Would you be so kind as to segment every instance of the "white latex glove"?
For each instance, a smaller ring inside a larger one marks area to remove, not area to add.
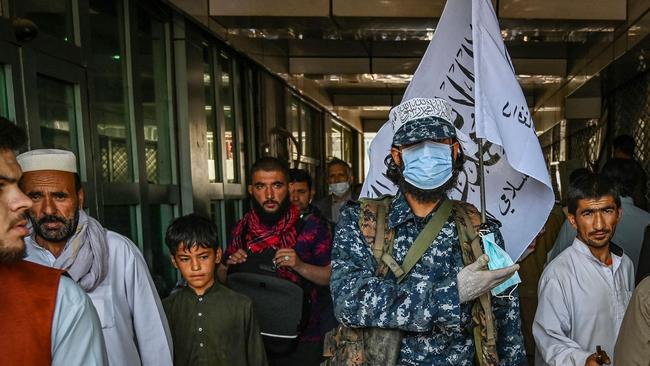
[[[487,255],[483,254],[473,263],[463,268],[457,275],[457,286],[461,303],[473,300],[505,281],[519,269],[519,265],[515,264],[511,266],[496,270],[487,270],[487,264],[489,260]]]

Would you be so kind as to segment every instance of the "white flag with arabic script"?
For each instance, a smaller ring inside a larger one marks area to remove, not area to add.
[[[403,98],[404,102],[418,98],[440,97],[449,101],[453,108],[452,118],[466,157],[464,170],[459,176],[458,186],[450,193],[452,197],[480,206],[478,151],[479,138],[484,138],[483,150],[487,213],[501,222],[507,251],[513,259],[518,258],[543,226],[553,205],[554,197],[548,173],[525,98],[516,79],[511,61],[501,37],[498,21],[490,0],[454,0],[447,3],[430,44]],[[370,168],[362,190],[361,197],[376,197],[386,194],[396,194],[397,188],[385,175],[385,158],[389,155],[393,135],[399,125],[390,120],[384,124],[371,144],[368,153],[370,157]]]

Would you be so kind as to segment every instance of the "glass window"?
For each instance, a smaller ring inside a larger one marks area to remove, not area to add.
[[[289,121],[289,126],[287,126],[290,132],[299,145],[301,143],[300,128],[300,102],[296,97],[291,98]],[[292,142],[290,143],[291,147],[292,159],[297,158],[298,151],[297,150],[297,146]]]
[[[232,230],[235,226],[238,221],[241,217],[241,200],[232,199],[228,199],[224,201],[225,226],[226,228],[226,239],[228,244],[232,239]]]
[[[342,159],[350,164],[352,164],[353,149],[353,132],[347,129],[343,129],[343,157]]]
[[[363,133],[364,143],[364,177],[368,175],[370,160],[369,148],[372,141],[376,136],[378,134],[375,132],[365,132]]]
[[[227,183],[235,183],[239,182],[239,159],[237,137],[235,108],[234,99],[233,60],[223,52],[219,52],[219,61],[221,73],[219,80],[220,89],[219,92],[220,105],[222,109],[224,121],[225,131],[224,139],[226,156],[225,177]]]
[[[342,128],[339,124],[333,123],[330,131],[331,135],[331,156],[341,159],[343,158],[342,153],[342,142],[343,144]]]
[[[165,233],[168,226],[174,218],[174,210],[172,205],[163,204],[159,205],[150,205],[151,214],[152,236],[151,240],[153,261],[152,278],[161,298],[167,297],[175,285],[177,280],[177,273],[170,261],[170,252],[164,240]]]
[[[40,32],[50,35],[60,40],[67,42],[74,43],[74,23],[73,0],[22,0],[13,2],[15,4],[17,12],[22,18],[26,18],[34,22],[38,27]],[[78,2],[74,1],[75,5]]]
[[[75,100],[74,84],[65,82],[42,75],[37,76],[38,97],[41,139],[44,148],[53,148],[70,150],[78,155],[77,140],[77,124]]]
[[[215,108],[214,107],[214,97],[213,60],[211,48],[208,46],[203,46],[203,79],[204,87],[206,127],[207,129],[206,136],[208,151],[208,174],[210,182],[215,182],[221,178],[219,173],[219,156],[218,152],[219,144],[215,137],[218,136]]]
[[[313,114],[314,114],[312,108],[303,103],[303,107],[301,110],[301,138],[302,154],[310,157],[314,157],[313,148],[313,123],[314,125]]]
[[[98,129],[102,175],[105,182],[133,182],[133,176],[129,112],[128,108],[126,82],[126,62],[123,38],[123,31],[118,18],[118,2],[108,2],[97,0],[90,0],[90,25],[91,29],[90,40],[92,51],[90,62],[91,73],[89,73],[93,79],[93,87],[91,91],[94,97],[92,108],[92,122]]]
[[[104,206],[104,213],[102,223],[104,227],[130,238],[133,242],[138,243],[136,215],[136,207],[131,205],[113,205],[111,206]]]
[[[216,225],[219,239],[219,244],[225,252],[227,245],[224,241],[225,241],[225,228],[223,222],[223,217],[221,205],[222,205],[222,201],[211,201],[210,206],[210,215],[213,222]]]
[[[0,116],[5,118],[9,118],[9,104],[7,89],[7,84],[6,80],[7,74],[4,65],[0,64]],[[2,1],[0,0],[0,5]]]
[[[158,20],[139,6],[138,17],[138,66],[140,81],[140,90],[145,146],[145,162],[148,182],[154,184],[172,184],[170,133],[171,118],[167,64],[167,43],[166,26],[164,22]]]
[[[232,199],[213,201],[211,206],[211,212],[213,221],[217,226],[218,231],[221,241],[220,245],[225,250],[232,239],[232,231],[239,220],[242,216],[242,200]]]

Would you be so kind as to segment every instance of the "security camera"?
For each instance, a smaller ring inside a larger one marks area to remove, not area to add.
[[[24,43],[31,41],[38,35],[39,31],[38,26],[32,21],[28,19],[22,18],[17,18],[12,21],[15,37],[19,42]]]

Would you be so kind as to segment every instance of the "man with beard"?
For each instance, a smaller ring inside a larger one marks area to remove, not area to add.
[[[392,258],[395,265],[404,268],[405,258],[419,235],[431,221],[439,221],[442,225],[438,235],[423,240],[429,244],[409,272],[405,268],[399,280],[393,273],[394,265],[389,265],[391,271],[385,277],[377,274],[379,264],[360,224],[362,215],[367,217],[360,203],[350,201],[341,212],[341,219],[336,227],[332,255],[332,272],[331,287],[336,318],[347,327],[385,328],[402,330],[402,337],[397,365],[473,365],[477,345],[472,334],[472,301],[509,278],[518,269],[517,265],[493,271],[484,270],[488,257],[482,254],[475,263],[464,266],[458,228],[453,213],[436,217],[441,207],[449,207],[447,193],[456,183],[457,176],[462,167],[462,153],[451,118],[452,110],[447,101],[437,98],[429,101],[431,108],[423,111],[427,115],[413,118],[405,117],[406,122],[398,128],[393,137],[391,155],[387,157],[388,177],[399,186],[399,191],[392,200],[386,214],[386,238],[392,237]],[[497,330],[496,349],[501,365],[526,365],[520,326],[518,295],[512,291],[513,296],[493,297],[491,304]],[[484,228],[494,234],[497,244],[504,246],[496,221],[489,221]],[[377,232],[381,224],[377,221]]]
[[[331,235],[326,222],[314,215],[310,215],[301,221],[298,207],[291,204],[289,197],[289,172],[287,164],[276,158],[266,156],[253,164],[251,171],[251,184],[247,187],[251,197],[252,209],[237,223],[232,233],[232,240],[226,249],[227,261],[219,269],[221,282],[225,282],[228,266],[244,263],[250,253],[259,253],[269,248],[277,249],[274,258],[278,276],[301,285],[310,296],[309,321],[301,333],[297,347],[291,354],[284,356],[269,355],[269,365],[298,365],[305,366],[318,365],[322,357],[321,313],[318,298],[317,286],[328,286],[331,270],[330,261]]]
[[[172,365],[171,338],[165,314],[144,260],[137,247],[127,238],[102,227],[98,221],[86,214],[83,209],[84,193],[77,171],[76,156],[70,151],[41,149],[20,154],[17,159],[24,173],[20,185],[33,204],[28,213],[31,224],[31,235],[26,238],[27,260],[44,265],[65,270],[90,297],[98,313],[101,323],[110,365]]]
[[[0,117],[0,276],[2,280],[0,302],[0,322],[4,333],[0,338],[0,351],[3,365],[51,365],[58,366],[107,365],[106,354],[99,319],[87,295],[71,280],[63,275],[62,271],[24,261],[25,246],[23,237],[28,235],[26,212],[33,204],[18,187],[21,171],[13,151],[21,147],[25,140],[25,133],[8,120]]]
[[[610,363],[606,354],[612,355],[617,337],[634,285],[633,263],[620,247],[611,242],[622,214],[621,200],[613,182],[592,173],[576,180],[568,192],[568,220],[578,232],[573,244],[547,265],[541,277],[539,285],[539,302],[533,326],[533,333],[537,347],[537,365],[595,366]]]

